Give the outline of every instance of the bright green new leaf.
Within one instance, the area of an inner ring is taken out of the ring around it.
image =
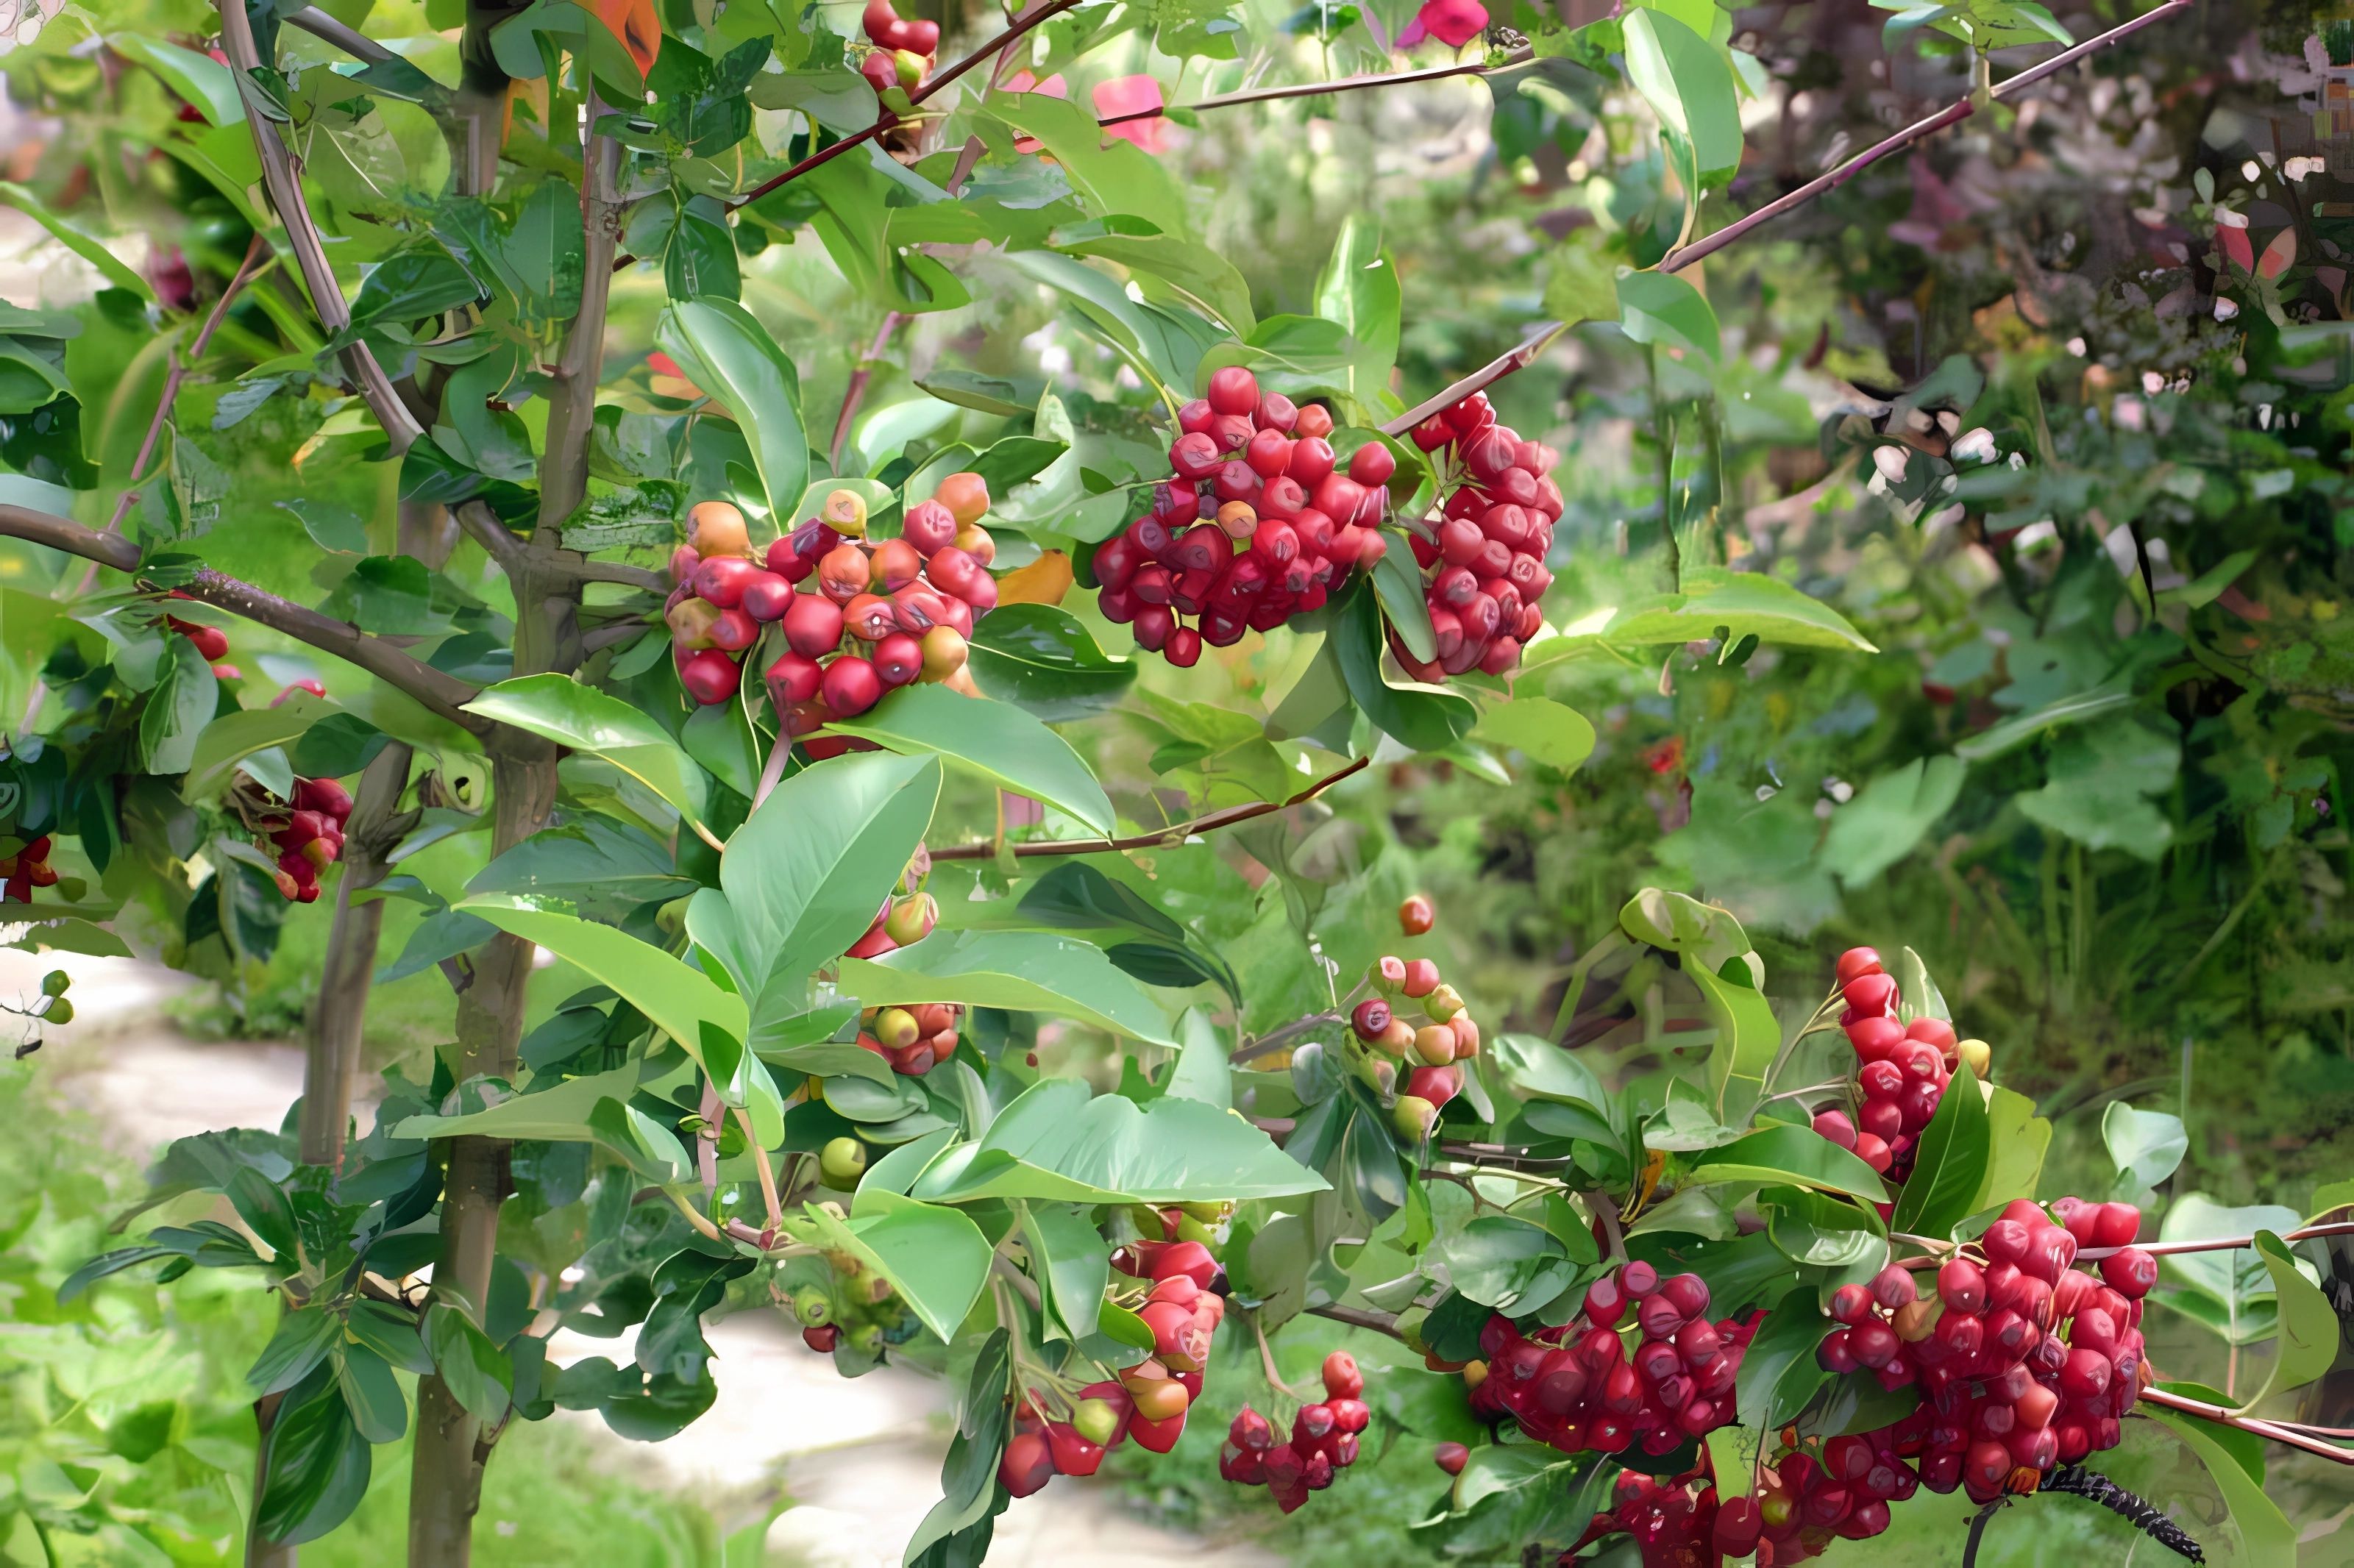
[[[550,950],[615,990],[700,1062],[703,1058],[704,1025],[713,1024],[740,1043],[748,1033],[748,1016],[742,998],[722,989],[702,972],[660,948],[613,927],[581,919],[566,909],[543,906],[518,895],[490,894],[468,898],[453,907]]]
[[[1592,752],[1596,739],[1591,724],[1574,709],[1544,697],[1514,698],[1485,709],[1471,732],[1471,737],[1518,750],[1534,761],[1564,773],[1575,770]]]
[[[735,301],[707,297],[673,302],[662,318],[655,335],[687,379],[727,409],[743,433],[768,498],[773,526],[788,530],[793,522],[788,509],[801,499],[809,476],[810,451],[801,416],[799,374],[758,321]]]
[[[704,822],[707,796],[701,771],[661,726],[631,705],[562,674],[547,673],[510,679],[487,688],[465,706],[467,711],[521,728],[573,749],[593,753],[639,780],[693,823]]]
[[[1636,271],[1621,274],[1616,281],[1621,324],[1627,336],[1636,342],[1695,354],[1712,365],[1723,355],[1718,322],[1706,298],[1681,276],[1655,271]]]
[[[964,696],[938,684],[918,683],[900,687],[857,718],[834,721],[832,727],[875,741],[886,749],[905,755],[935,754],[988,777],[1004,789],[1035,798],[1073,817],[1097,833],[1109,836],[1118,821],[1103,789],[1069,743],[1030,714],[1011,705]]]
[[[1886,1201],[1886,1188],[1879,1176],[1864,1161],[1808,1128],[1783,1123],[1763,1128],[1725,1146],[1709,1150],[1691,1173],[1694,1181],[1723,1182],[1747,1181],[1783,1182],[1861,1197],[1874,1202]]]
[[[840,965],[839,988],[868,1006],[908,1005],[934,1001],[1053,1013],[1150,1044],[1176,1046],[1164,1012],[1099,948],[1055,935],[1032,931],[940,932],[874,960],[844,959]]]
[[[951,1341],[986,1284],[991,1265],[991,1245],[970,1219],[955,1209],[862,1186],[848,1221],[838,1220],[814,1204],[807,1205],[803,1216],[786,1218],[785,1230],[798,1240],[850,1253],[886,1279],[915,1313],[942,1341]]]
[[[1737,87],[1728,62],[1709,40],[1673,16],[1655,8],[1632,9],[1621,21],[1629,78],[1663,124],[1690,143],[1703,178],[1729,175],[1741,163],[1743,148]]]

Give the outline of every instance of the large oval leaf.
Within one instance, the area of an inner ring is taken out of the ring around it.
[[[1063,937],[1033,931],[976,931],[954,934],[942,932],[872,961],[844,958],[840,965],[839,988],[869,1007],[941,1001],[1010,1010],[1055,1013],[1149,1043],[1176,1047],[1165,1012],[1097,948]]]
[[[1973,1205],[1986,1174],[1991,1152],[1991,1134],[1984,1097],[1974,1073],[1964,1064],[1956,1069],[1918,1144],[1912,1173],[1906,1180],[1890,1220],[1892,1231],[1940,1236],[1973,1212]]]
[[[1752,1181],[1784,1182],[1860,1197],[1877,1202],[1886,1201],[1886,1189],[1880,1177],[1863,1160],[1808,1128],[1786,1124],[1766,1128],[1709,1152],[1691,1172],[1692,1181],[1712,1182]]]
[[[1067,742],[1031,715],[1007,704],[963,696],[938,684],[919,683],[900,687],[858,718],[835,722],[832,727],[872,740],[889,750],[904,754],[935,753],[986,775],[1004,789],[1035,798],[1067,813],[1097,832],[1109,837],[1117,825],[1113,809],[1100,784]]]
[[[801,500],[809,477],[810,450],[801,415],[798,373],[758,321],[741,305],[723,298],[703,297],[673,302],[663,316],[656,337],[687,379],[726,408],[745,435],[767,496],[773,524],[781,530],[791,526],[790,508]]]
[[[1107,655],[1083,624],[1066,611],[1045,604],[1004,604],[978,620],[968,646],[975,682],[987,694],[1013,703],[1044,723],[1060,723],[1088,716],[1108,708],[1135,680],[1136,663]]]
[[[554,952],[615,991],[701,1063],[705,1023],[713,1024],[740,1044],[748,1031],[745,1001],[673,955],[620,931],[514,895],[489,894],[470,897],[454,907]]]
[[[992,1197],[1087,1202],[1126,1201],[1169,1203],[1204,1200],[1278,1197],[1327,1190],[1324,1179],[1297,1163],[1241,1116],[1193,1100],[1162,1097],[1143,1107],[1119,1095],[1090,1097],[1087,1085],[1073,1079],[1050,1079],[1032,1086],[999,1114],[983,1139],[950,1150],[915,1181],[914,1195],[939,1202],[963,1202]]]
[[[951,1340],[986,1284],[991,1265],[991,1246],[971,1220],[957,1210],[883,1191],[869,1192],[861,1187],[853,1214],[846,1222],[811,1203],[802,1216],[787,1218],[784,1229],[797,1240],[852,1254],[886,1280],[928,1328],[944,1340]]]
[[[700,829],[705,820],[706,790],[702,771],[656,722],[630,705],[563,674],[545,673],[515,678],[487,688],[465,706],[466,710],[526,731],[571,748],[597,755],[642,782]]]

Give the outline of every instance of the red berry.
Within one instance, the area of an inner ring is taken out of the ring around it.
[[[1818,1134],[1842,1148],[1852,1151],[1856,1144],[1857,1128],[1845,1112],[1833,1109],[1817,1113],[1813,1118],[1813,1128]]]
[[[2109,1288],[2130,1300],[2138,1300],[2155,1286],[2158,1277],[2158,1262],[2152,1255],[2136,1247],[2126,1247],[2102,1260],[2100,1266],[2102,1277]]]
[[[1256,411],[1259,400],[1258,387],[1254,376],[1246,369],[1237,366],[1226,366],[1213,372],[1205,390],[1208,403],[1215,413],[1247,417]]]
[[[1837,962],[1836,973],[1839,983],[1843,987],[1850,981],[1864,975],[1882,972],[1882,961],[1875,949],[1868,947],[1858,947],[1842,953]]]
[[[884,683],[874,663],[863,657],[845,653],[826,665],[822,681],[822,695],[827,708],[837,717],[853,717],[872,708],[884,692]]]
[[[1433,1452],[1433,1462],[1449,1476],[1458,1476],[1469,1462],[1469,1452],[1467,1446],[1459,1443],[1445,1442],[1435,1446]]]
[[[678,669],[681,684],[696,702],[706,706],[725,702],[736,694],[741,680],[741,667],[725,652],[713,648],[691,652],[679,661]]]
[[[1045,1436],[1042,1432],[1021,1432],[1010,1441],[1001,1461],[998,1478],[1009,1494],[1016,1498],[1030,1496],[1043,1488],[1055,1472],[1053,1457]]]

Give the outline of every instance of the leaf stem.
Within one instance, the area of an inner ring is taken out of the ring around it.
[[[1257,802],[1225,809],[1171,825],[1165,829],[1112,838],[1036,841],[1010,844],[1010,853],[1017,857],[1088,854],[1177,846],[1192,837],[1254,820],[1308,801],[1333,785],[1366,768],[1372,758],[1361,757],[1283,800]],[[933,860],[994,860],[997,849],[990,842],[932,848],[928,853]]]
[[[764,1251],[782,1226],[781,1207],[778,1185],[769,1153],[757,1136],[748,1107],[734,1107],[733,1113],[752,1151],[763,1195],[768,1224],[759,1244]]]

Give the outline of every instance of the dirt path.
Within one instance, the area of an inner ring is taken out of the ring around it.
[[[748,1312],[713,1326],[708,1335],[720,1361],[716,1406],[673,1439],[658,1445],[625,1444],[593,1415],[560,1411],[556,1417],[595,1432],[633,1475],[653,1468],[675,1485],[742,1494],[772,1485],[797,1501],[770,1528],[768,1557],[774,1568],[897,1568],[900,1548],[936,1499],[949,1417],[947,1390],[935,1380],[893,1367],[845,1381],[773,1316]],[[179,1035],[163,1013],[165,1002],[188,983],[179,976],[135,962],[0,950],[0,996],[30,996],[46,969],[62,966],[74,975],[75,1023],[48,1032],[40,1056],[64,1093],[100,1114],[126,1155],[146,1160],[175,1138],[219,1127],[278,1126],[300,1088],[303,1054],[292,1044],[202,1044]],[[1016,1507],[1002,1519],[988,1563],[1002,1568],[1274,1568],[1281,1560],[1253,1547],[1218,1546],[1137,1520],[1110,1485],[1064,1478],[1041,1499]],[[559,1331],[550,1349],[559,1362],[596,1354],[626,1361],[632,1340],[599,1340]]]

